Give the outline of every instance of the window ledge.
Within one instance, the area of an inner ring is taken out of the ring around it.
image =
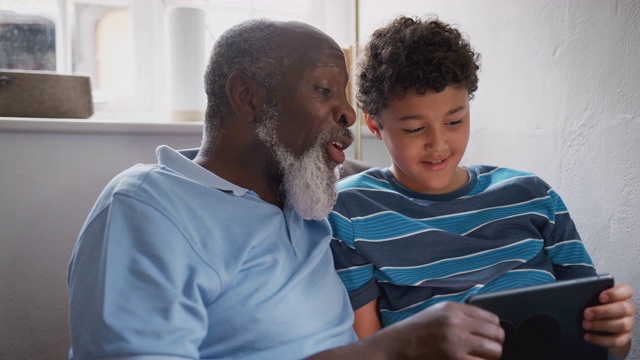
[[[203,124],[198,122],[190,123],[160,123],[138,122],[128,122],[112,120],[88,120],[66,119],[32,118],[22,118],[0,117],[0,132],[21,132],[44,133],[77,133],[100,134],[147,134],[170,135],[198,135],[202,134]]]

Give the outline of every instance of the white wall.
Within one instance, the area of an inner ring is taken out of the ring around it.
[[[464,162],[507,166],[535,172],[554,186],[567,204],[599,271],[612,273],[618,281],[632,284],[636,293],[640,293],[640,89],[640,2],[636,0],[602,1],[596,0],[451,0],[409,1],[362,0],[360,4],[362,41],[375,29],[397,15],[420,16],[435,13],[443,20],[458,25],[482,56],[482,71],[478,90],[472,104],[472,135]],[[381,144],[372,145],[372,139],[364,139],[363,159],[382,165],[388,165],[388,159],[380,156],[368,157],[368,148],[374,148],[379,155]],[[636,318],[633,349],[629,359],[640,360],[640,317]],[[639,294],[634,302],[640,308]]]
[[[139,162],[156,163],[155,148],[162,143],[178,148],[199,147],[201,134],[196,130],[191,135],[129,134],[49,132],[26,132],[0,131],[0,359],[66,359],[69,346],[67,318],[68,293],[66,283],[66,271],[72,248],[85,218],[103,187],[117,173]]]

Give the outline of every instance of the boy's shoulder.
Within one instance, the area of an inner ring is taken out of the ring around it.
[[[535,173],[521,170],[513,168],[497,166],[493,165],[472,165],[466,167],[473,175],[479,179],[486,178],[492,178],[506,180],[512,179],[525,178],[540,179]]]
[[[393,190],[389,183],[384,174],[384,170],[378,167],[374,167],[342,179],[337,184],[337,189],[339,193],[361,190]]]
[[[511,168],[488,165],[475,165],[467,167],[473,174],[476,179],[476,183],[472,192],[474,194],[487,191],[503,191],[516,188],[522,188],[544,192],[548,191],[551,187],[545,181],[535,174],[531,172]]]
[[[506,177],[531,176],[535,176],[534,173],[521,170],[513,168],[491,165],[481,164],[483,165],[473,165],[467,166],[467,169],[474,172],[479,176],[501,176]]]

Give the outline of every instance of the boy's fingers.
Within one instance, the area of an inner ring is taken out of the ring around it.
[[[583,336],[585,340],[593,344],[608,348],[613,348],[625,346],[627,344],[631,341],[631,333],[624,333],[615,336],[611,335],[601,335],[593,333],[587,333]]]
[[[632,319],[635,312],[635,305],[629,300],[625,300],[596,306],[585,309],[583,316],[585,320],[594,321],[612,319],[616,319],[626,317],[631,317]]]
[[[601,292],[599,299],[602,303],[607,303],[631,299],[633,295],[633,289],[630,285],[626,284],[618,284],[609,289]]]
[[[605,332],[617,335],[623,333],[628,333],[632,332],[634,319],[631,317],[627,317],[618,319],[597,321],[583,321],[582,325],[585,330],[592,331],[596,331]],[[607,336],[612,336],[610,335],[604,335]]]

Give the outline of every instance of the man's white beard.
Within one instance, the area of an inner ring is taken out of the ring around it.
[[[264,115],[263,121],[256,128],[256,133],[259,139],[271,147],[279,163],[284,176],[282,184],[285,196],[285,201],[293,207],[302,218],[309,220],[320,220],[326,218],[332,209],[337,198],[336,183],[339,176],[340,167],[337,162],[332,172],[326,165],[325,154],[329,134],[325,132],[321,133],[313,147],[297,159],[282,143],[277,136],[277,108],[274,102],[263,107]]]

